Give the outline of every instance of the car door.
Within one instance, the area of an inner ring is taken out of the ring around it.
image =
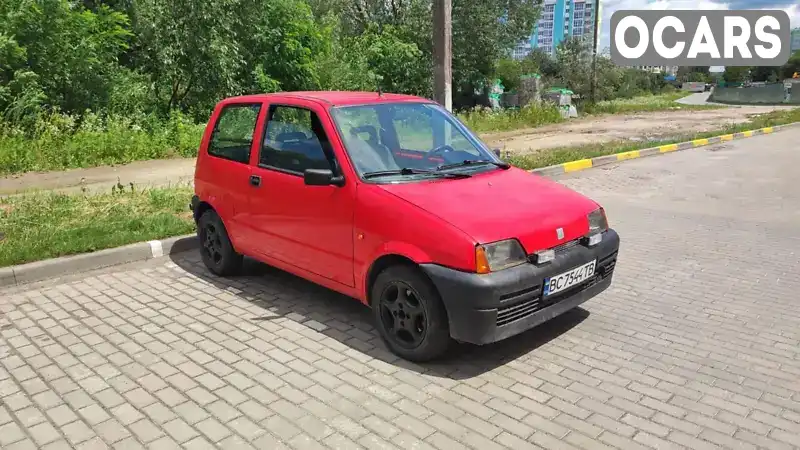
[[[333,126],[323,108],[315,103],[288,99],[286,103],[267,105],[267,116],[257,165],[252,169],[252,175],[258,179],[259,186],[251,188],[250,207],[251,226],[256,234],[262,254],[275,258],[304,270],[348,286],[354,286],[353,267],[353,214],[355,198],[355,183],[347,183],[343,186],[307,186],[304,181],[305,169],[330,169],[336,174],[340,174],[336,156],[329,137],[334,133]]]
[[[246,225],[250,191],[248,181],[251,174],[251,155],[255,142],[259,141],[258,125],[261,118],[262,102],[229,102],[222,105],[212,119],[213,125],[205,150],[207,154],[196,167],[195,184],[198,192],[204,192],[213,203],[226,226],[228,233],[237,250],[247,253],[249,245]]]

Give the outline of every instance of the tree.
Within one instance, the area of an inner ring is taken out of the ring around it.
[[[539,48],[536,48],[521,61],[521,69],[524,74],[529,74],[538,73],[544,77],[553,77],[557,75],[558,71],[557,61],[553,57],[551,54]]]
[[[781,69],[782,74],[782,78],[792,78],[795,73],[800,73],[800,49],[799,51],[794,52],[787,63]]]
[[[726,83],[742,83],[748,80],[750,75],[750,67],[737,67],[727,66],[723,74],[723,78]]]
[[[0,3],[0,86],[0,112],[17,98],[37,99],[43,104],[70,112],[80,112],[92,108],[102,108],[107,104],[111,81],[118,66],[118,57],[127,48],[131,35],[126,16],[105,6],[98,7],[95,13],[79,5],[74,7],[66,0],[41,0],[34,2],[19,0],[6,0]]]
[[[521,40],[529,37],[539,15],[541,0],[453,0],[453,84],[468,90],[482,83],[494,73],[495,62],[502,57]]]
[[[314,20],[309,5],[302,0],[219,0],[210,2],[198,0],[138,0],[133,7],[134,29],[137,35],[137,52],[134,64],[150,76],[155,94],[164,114],[175,108],[195,111],[197,118],[205,118],[214,103],[222,97],[243,93],[314,88],[319,83],[314,62],[316,53],[323,50],[321,31]]]
[[[580,98],[587,98],[590,92],[591,76],[592,72],[591,65],[591,56],[590,49],[581,38],[570,37],[563,40],[556,49],[557,71],[557,75],[553,81],[560,86],[565,87],[575,92],[576,96]]]
[[[752,81],[757,82],[765,82],[774,83],[779,81],[781,68],[777,67],[760,66],[758,67],[753,67],[751,71],[751,77]]]
[[[506,91],[514,91],[520,86],[522,71],[522,65],[519,61],[509,58],[502,58],[497,63],[495,74],[496,78],[500,79],[502,84],[505,88]]]
[[[710,78],[710,66],[683,66],[678,69],[676,79],[680,81],[697,82],[709,82]]]

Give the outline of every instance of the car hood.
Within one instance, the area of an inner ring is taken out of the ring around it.
[[[377,185],[382,189],[441,218],[470,236],[478,243],[489,243],[510,238],[518,238],[527,253],[553,247],[580,237],[588,232],[587,214],[599,207],[594,201],[553,181],[517,168],[505,170],[494,170],[461,179],[437,179],[432,181]],[[562,228],[564,236],[559,240],[557,228]]]

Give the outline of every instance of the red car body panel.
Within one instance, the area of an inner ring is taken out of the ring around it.
[[[447,222],[456,226],[478,243],[490,243],[514,237],[520,240],[526,252],[530,253],[555,246],[564,241],[558,239],[553,230],[562,226],[567,241],[583,236],[588,228],[587,214],[599,207],[595,202],[559,184],[519,169],[513,168],[506,171],[493,171],[458,180],[441,180],[413,183],[380,185],[381,188],[412,204],[433,213]]]
[[[464,179],[443,179],[400,184],[375,184],[362,181],[354,169],[330,114],[333,106],[389,102],[431,102],[418,97],[392,94],[341,92],[294,92],[288,93],[242,96],[223,100],[215,108],[202,140],[195,172],[195,193],[199,200],[212,206],[220,216],[237,251],[321,285],[367,303],[370,268],[381,256],[398,255],[420,264],[432,263],[466,272],[475,272],[475,245],[511,238],[519,239],[527,253],[558,245],[554,229],[561,226],[569,240],[586,234],[588,227],[587,214],[598,207],[595,202],[554,182],[519,169],[493,170]],[[275,104],[308,108],[316,113],[321,121],[345,180],[344,186],[306,186],[303,177],[257,166],[268,108]],[[242,104],[261,104],[248,164],[212,157],[207,152],[210,138],[223,107]],[[261,177],[261,185],[257,189],[248,182],[252,175]]]

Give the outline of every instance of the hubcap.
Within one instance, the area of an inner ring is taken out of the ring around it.
[[[220,238],[219,231],[214,224],[207,224],[204,228],[203,250],[214,264],[218,264],[222,259],[222,251],[221,253],[222,244]]]
[[[423,305],[420,301],[417,293],[407,284],[400,282],[396,282],[386,288],[380,299],[380,305],[381,319],[385,328],[390,336],[398,345],[410,349],[415,348],[421,344],[425,337],[427,329],[427,316]]]

